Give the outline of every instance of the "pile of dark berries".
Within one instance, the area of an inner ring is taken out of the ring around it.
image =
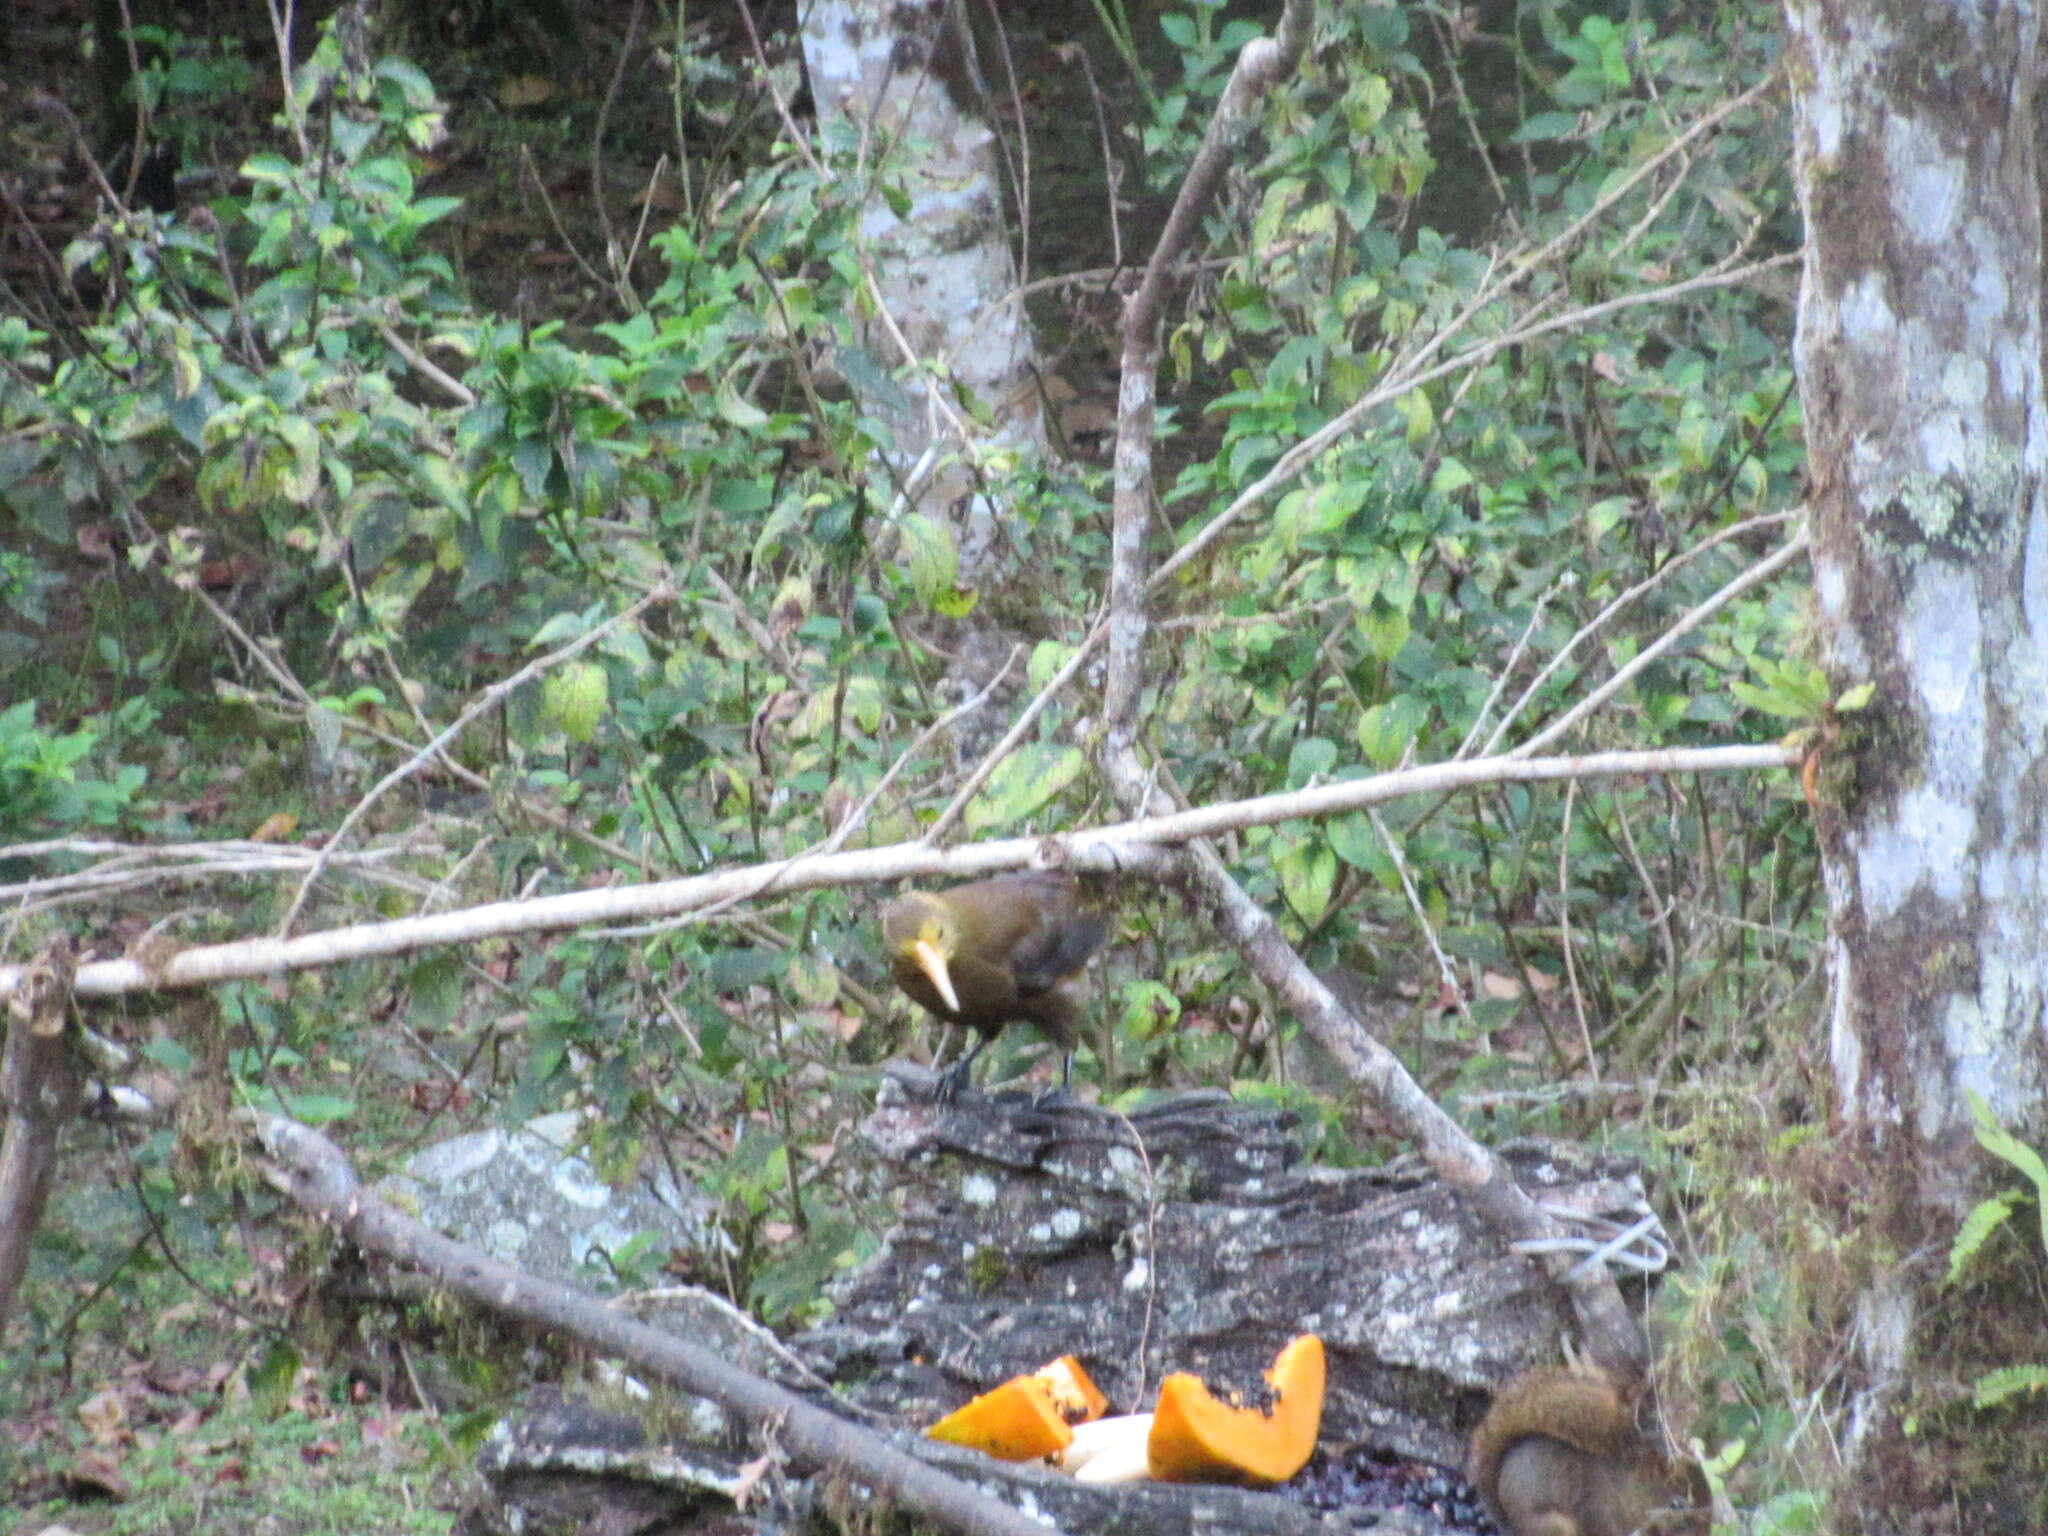
[[[1482,1536],[1497,1536],[1496,1527],[1487,1516],[1475,1490],[1461,1476],[1427,1463],[1404,1459],[1384,1451],[1362,1445],[1334,1454],[1320,1450],[1298,1475],[1275,1491],[1322,1511],[1358,1506],[1387,1508],[1406,1505],[1430,1514],[1449,1528]]]

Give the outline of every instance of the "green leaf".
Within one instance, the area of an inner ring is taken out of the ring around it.
[[[413,460],[411,466],[415,481],[422,490],[443,507],[459,516],[467,516],[469,506],[464,487],[449,461],[434,455],[422,455]]]
[[[432,954],[412,965],[404,974],[409,996],[408,1020],[415,1026],[437,1033],[451,1022],[461,1001],[465,971],[453,956]]]
[[[1304,924],[1313,925],[1326,914],[1335,886],[1339,860],[1328,844],[1320,838],[1304,837],[1285,840],[1274,859],[1274,867],[1287,903]]]
[[[543,718],[551,727],[561,730],[574,741],[587,744],[591,741],[608,702],[608,678],[603,666],[591,661],[573,661],[546,675],[543,681]]]
[[[1173,1029],[1179,1021],[1182,1011],[1180,1000],[1172,990],[1159,981],[1149,978],[1137,978],[1124,984],[1121,990],[1122,1014],[1122,1030],[1137,1040],[1149,1040]]]
[[[1821,1506],[1816,1496],[1809,1491],[1796,1491],[1778,1495],[1768,1500],[1757,1510],[1750,1527],[1754,1536],[1817,1536],[1823,1527]]]
[[[766,478],[719,478],[713,482],[708,501],[712,510],[732,514],[752,514],[766,511],[773,503],[773,489]]]
[[[838,997],[840,988],[840,973],[830,959],[821,954],[799,951],[790,959],[785,978],[789,990],[804,1007],[819,1010],[829,1007]]]
[[[1356,736],[1360,749],[1376,769],[1389,770],[1397,766],[1419,734],[1428,717],[1428,706],[1413,695],[1401,694],[1366,710],[1359,719]]]
[[[1431,491],[1439,496],[1452,494],[1474,483],[1475,477],[1465,465],[1455,458],[1447,456],[1439,465],[1431,479]]]
[[[2028,1364],[2007,1367],[1992,1371],[1977,1381],[1973,1393],[1973,1407],[1980,1410],[1995,1406],[2021,1394],[2031,1395],[2048,1390],[2048,1365]]]
[[[1875,694],[1875,681],[1867,681],[1845,690],[1835,701],[1834,710],[1838,715],[1858,712],[1868,706]]]
[[[1730,680],[1729,687],[1737,698],[1748,707],[1776,717],[1799,720],[1812,718],[1799,701],[1776,689],[1759,687],[1740,680]]]
[[[958,571],[958,552],[952,528],[942,520],[924,514],[915,513],[904,516],[899,525],[907,571],[913,590],[921,602],[930,605],[953,595]]]
[[[1987,1102],[1973,1089],[1966,1089],[1966,1100],[1976,1124],[1976,1136],[1981,1146],[2014,1166],[2033,1184],[2035,1199],[2040,1212],[2044,1250],[2048,1250],[2048,1166],[2033,1148],[1999,1127]]]
[[[1434,413],[1426,392],[1418,389],[1410,391],[1395,402],[1395,408],[1404,420],[1408,445],[1413,446],[1420,443],[1428,434],[1434,423]]]
[[[1343,862],[1368,874],[1384,889],[1391,894],[1401,891],[1399,870],[1385,841],[1369,817],[1361,813],[1338,818],[1326,823],[1324,829],[1333,850]]]
[[[771,555],[778,551],[785,536],[801,526],[808,507],[806,500],[793,496],[785,496],[764,522],[754,542],[751,559],[756,568],[764,566]]]
[[[1410,617],[1406,607],[1396,607],[1384,601],[1374,601],[1358,614],[1358,622],[1369,652],[1382,663],[1391,663],[1407,644],[1412,631]]]
[[[1312,779],[1327,775],[1336,762],[1338,750],[1335,742],[1323,738],[1313,737],[1297,740],[1290,754],[1287,777],[1290,787],[1301,787]]]
[[[1566,112],[1547,112],[1531,115],[1510,137],[1510,143],[1530,143],[1576,136],[1579,123],[1578,114]]]
[[[345,1096],[328,1093],[297,1093],[287,1090],[276,1092],[266,1086],[250,1091],[250,1100],[258,1109],[269,1109],[308,1125],[318,1126],[349,1118],[355,1111],[354,1101]]]
[[[1072,656],[1073,647],[1063,642],[1043,639],[1034,646],[1026,666],[1028,686],[1034,692],[1043,689]]]
[[[291,161],[275,153],[256,154],[244,162],[241,168],[242,177],[255,183],[288,186],[296,170]]]
[[[767,413],[757,406],[739,396],[728,381],[720,385],[716,398],[716,406],[719,416],[732,425],[745,431],[758,432],[768,426],[770,418]]]
[[[573,611],[563,611],[550,616],[528,640],[528,649],[540,650],[568,642],[588,632],[590,621],[586,614]]]
[[[712,991],[722,994],[738,991],[763,983],[780,979],[786,975],[792,958],[791,952],[777,949],[726,949],[713,952],[705,969],[706,980]]]
[[[1971,1258],[1975,1256],[1992,1233],[2006,1221],[2025,1197],[2018,1190],[2009,1190],[1980,1202],[1965,1218],[1952,1245],[1948,1281],[1953,1284]]]
[[[1598,501],[1586,509],[1584,516],[1587,530],[1590,535],[1597,538],[1610,532],[1631,514],[1633,503],[1627,497],[1609,497]]]
[[[984,786],[981,796],[969,806],[964,818],[970,831],[980,832],[1016,823],[1038,811],[1080,776],[1086,760],[1078,748],[1039,743],[1019,750],[1000,764]]]
[[[303,417],[287,416],[277,420],[274,429],[292,451],[293,465],[284,482],[285,493],[294,503],[304,506],[312,500],[319,483],[319,442],[313,427]]]

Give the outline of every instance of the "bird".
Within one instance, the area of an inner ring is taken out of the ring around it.
[[[1081,973],[1110,930],[1108,916],[1086,903],[1075,877],[1060,872],[1027,872],[968,883],[939,892],[911,891],[888,903],[881,915],[893,980],[914,1001],[942,1020],[974,1030],[981,1038],[939,1082],[938,1098],[948,1101],[969,1085],[972,1063],[1009,1022],[1029,1022],[1064,1052],[1062,1090],[1070,1086],[1073,1050],[1081,1014]]]

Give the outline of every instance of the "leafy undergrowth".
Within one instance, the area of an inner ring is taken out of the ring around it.
[[[678,11],[661,48],[552,50],[507,22],[492,50],[306,31],[290,96],[263,34],[162,36],[159,124],[201,174],[176,220],[98,215],[51,119],[0,122],[48,247],[73,254],[32,320],[1,317],[0,606],[0,845],[74,833],[150,842],[232,836],[310,845],[481,690],[671,579],[677,596],[506,700],[357,831],[356,847],[418,833],[387,886],[329,878],[300,927],[750,863],[812,848],[870,795],[869,843],[922,833],[966,770],[927,728],[949,706],[951,623],[968,610],[999,619],[1035,691],[1085,632],[1106,569],[1106,479],[1078,455],[1038,475],[987,468],[1015,574],[969,593],[947,528],[893,512],[883,424],[846,384],[918,385],[865,330],[858,209],[876,169],[820,136],[831,171],[776,147],[796,60],[771,26],[765,75],[744,32]],[[510,1394],[491,1347],[330,1293],[329,1255],[245,1174],[228,1112],[253,1101],[330,1124],[369,1177],[425,1141],[566,1107],[593,1111],[591,1158],[608,1180],[670,1166],[716,1201],[731,1254],[701,1279],[780,1327],[818,1314],[826,1280],[876,1239],[850,1136],[904,1016],[876,959],[871,892],[815,891],[758,903],[701,926],[523,939],[96,1012],[93,1023],[189,1092],[175,1132],[79,1131],[0,1380],[5,1492],[37,1530],[441,1530],[462,1497],[468,1426]],[[1153,748],[1179,794],[1210,803],[1444,757],[1554,714],[1764,553],[1801,488],[1783,298],[1761,283],[1586,320],[1405,394],[1162,596]],[[1238,835],[1235,872],[1425,1083],[1487,1131],[1609,1135],[1663,1167],[1677,1160],[1649,1096],[1572,1095],[1579,1075],[1670,1085],[1786,1076],[1756,1044],[1757,1022],[1809,1011],[1818,902],[1805,800],[1788,780],[1498,790]],[[1435,169],[1468,133],[1520,164],[1513,217],[1545,240],[1735,82],[1766,75],[1776,10],[1749,0],[1711,27],[1530,15],[1468,66],[1498,71],[1484,123],[1430,118],[1435,43],[1395,5],[1336,8],[1312,70],[1269,106],[1265,151],[1208,229],[1215,266],[1170,322],[1165,515],[1186,536],[1411,351],[1510,335],[1538,312],[1477,299],[1503,264],[1438,225],[1492,225],[1494,201]],[[1086,1090],[1216,1083],[1302,1111],[1324,1157],[1374,1156],[1386,1140],[1248,982],[1229,946],[1166,897],[1129,891],[1099,971]],[[1797,242],[1779,135],[1763,120],[1706,144],[1694,173],[1629,194],[1583,258],[1527,265],[1541,305],[1591,303]],[[1768,737],[1828,710],[1792,582],[1749,595],[1638,679],[1576,746],[1695,746]],[[291,889],[215,880],[45,912],[104,953],[274,932]],[[964,836],[1072,828],[1105,814],[1081,744],[1094,703],[1065,696],[965,813]],[[1147,112],[1101,137],[1144,147],[1152,197],[1183,171],[1246,25],[1206,2],[1161,22],[1177,61]],[[1022,95],[1045,169],[1095,177],[1098,118],[1063,38],[1035,37],[1018,56]],[[1107,266],[1106,230],[1078,194],[1039,199],[1063,267]],[[52,73],[81,69],[69,8],[27,0]],[[1071,357],[1105,359],[1115,297],[1068,313]],[[1729,1433],[1787,1436],[1775,1381]],[[659,1278],[660,1254],[616,1257],[624,1282]],[[987,1063],[1004,1075],[1039,1053],[1006,1038]],[[44,930],[3,930],[10,960]]]
[[[341,1349],[323,1351],[317,1365],[287,1333],[295,1287],[274,1274],[278,1255],[265,1250],[260,1271],[231,1232],[215,1241],[146,1224],[100,1189],[87,1186],[53,1204],[43,1253],[68,1248],[89,1261],[41,1267],[27,1288],[25,1313],[36,1326],[0,1359],[0,1505],[19,1512],[15,1532],[69,1531],[85,1536],[242,1530],[290,1536],[373,1531],[434,1536],[447,1531],[470,1496],[473,1418],[422,1411],[402,1379],[379,1384]],[[163,1263],[158,1231],[181,1268]]]

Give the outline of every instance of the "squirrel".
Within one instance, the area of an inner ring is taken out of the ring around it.
[[[1638,1429],[1631,1399],[1607,1375],[1559,1368],[1524,1371],[1500,1390],[1471,1440],[1468,1475],[1504,1536],[1628,1536],[1637,1531],[1705,1536],[1708,1526],[1698,1478],[1672,1466]]]

